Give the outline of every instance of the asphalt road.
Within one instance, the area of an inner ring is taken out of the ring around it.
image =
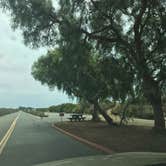
[[[9,114],[4,116],[0,116],[0,139],[1,141],[6,132],[9,128],[13,121],[16,117],[18,114],[19,113],[12,113],[14,114]]]
[[[52,128],[50,123],[35,116],[22,112],[21,112],[20,116],[17,121],[14,131],[10,137],[0,156],[0,165],[5,166],[30,166],[36,164],[41,164],[47,162],[58,160],[61,160],[69,158],[86,156],[97,155],[101,155],[102,153],[91,148],[81,143],[76,141],[69,137],[59,132]],[[1,140],[15,118],[17,117],[18,113],[17,113],[1,117],[0,118],[0,140]]]

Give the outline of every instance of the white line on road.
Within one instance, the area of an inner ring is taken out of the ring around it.
[[[16,118],[15,118],[10,127],[3,138],[0,142],[0,155],[1,155],[4,149],[6,144],[14,130],[18,119],[20,117],[21,111]]]

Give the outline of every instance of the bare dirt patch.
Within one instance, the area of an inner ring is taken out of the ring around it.
[[[166,135],[157,134],[152,131],[151,128],[147,127],[134,126],[112,127],[104,123],[84,122],[65,122],[61,123],[56,123],[56,127],[57,126],[65,130],[83,138],[111,149],[112,150],[116,152],[146,152],[166,152]]]

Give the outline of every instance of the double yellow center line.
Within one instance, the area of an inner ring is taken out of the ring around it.
[[[20,112],[16,118],[15,118],[10,127],[3,138],[0,142],[0,155],[1,155],[4,149],[6,144],[14,130],[18,119],[19,119],[21,113]]]

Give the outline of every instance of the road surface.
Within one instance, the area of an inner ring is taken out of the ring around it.
[[[13,131],[9,137],[7,142],[5,144],[0,155],[0,165],[5,166],[28,166],[36,164],[41,164],[47,162],[58,160],[61,160],[69,158],[86,156],[97,155],[103,154],[101,152],[97,151],[81,143],[76,141],[69,137],[59,132],[52,128],[50,123],[35,116],[23,112],[17,113],[1,117],[0,118],[0,141],[3,139],[5,134],[12,125]],[[15,124],[12,124],[14,120],[15,118]]]

